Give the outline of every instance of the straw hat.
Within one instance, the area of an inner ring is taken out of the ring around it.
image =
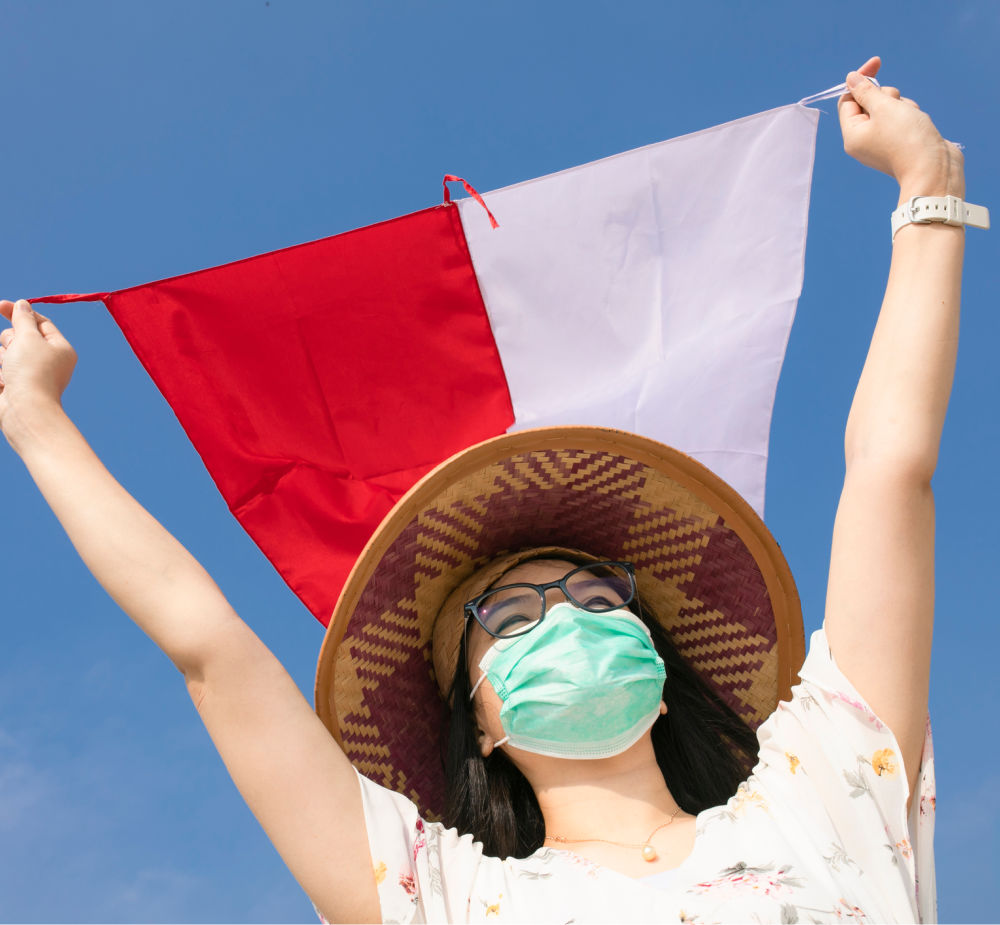
[[[780,699],[787,699],[805,654],[800,604],[788,565],[762,520],[733,489],[695,460],[655,441],[629,433],[597,427],[549,427],[500,436],[464,450],[432,470],[394,506],[361,553],[335,606],[319,657],[315,693],[316,711],[361,774],[412,799],[432,819],[443,811],[444,789],[442,739],[448,709],[440,693],[451,683],[462,626],[462,605],[539,547],[583,551],[601,559],[633,562],[640,598],[669,631],[677,649],[754,729],[772,713]],[[476,577],[483,565],[518,551]]]

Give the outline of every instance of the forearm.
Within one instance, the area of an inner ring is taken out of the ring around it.
[[[923,481],[929,481],[936,465],[940,438],[952,384],[958,341],[962,262],[964,254],[964,228],[935,223],[906,225],[896,234],[885,296],[869,351],[849,415],[845,443],[848,467],[869,463],[894,465]],[[945,195],[942,189],[928,191],[902,187],[900,202],[914,195]],[[961,196],[952,186],[948,191]]]
[[[214,642],[232,634],[233,624],[243,625],[211,578],[196,560],[114,479],[58,404],[32,409],[29,421],[7,436],[83,560],[111,597],[186,675],[199,672]]]

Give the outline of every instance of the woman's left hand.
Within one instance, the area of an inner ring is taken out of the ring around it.
[[[912,195],[954,195],[964,199],[964,158],[959,148],[943,138],[928,115],[911,99],[902,97],[898,89],[887,86],[877,87],[865,78],[876,74],[881,66],[880,58],[874,57],[848,76],[849,91],[839,99],[838,108],[845,152],[860,162],[896,178],[903,192]],[[856,72],[859,79],[852,88],[850,84]]]

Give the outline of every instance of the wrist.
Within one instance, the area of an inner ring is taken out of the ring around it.
[[[956,148],[953,156],[949,150],[943,151],[944,157],[936,164],[923,166],[899,178],[899,206],[915,196],[955,196],[965,201],[965,189],[964,164],[960,151]]]
[[[26,401],[12,402],[4,413],[0,429],[14,451],[22,457],[34,446],[44,441],[49,434],[62,423],[69,420],[59,400],[51,398],[33,398]]]

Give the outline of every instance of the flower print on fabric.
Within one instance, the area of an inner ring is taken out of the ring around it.
[[[879,776],[892,776],[896,774],[899,766],[895,760],[895,753],[892,749],[886,748],[875,751],[872,757],[871,762],[872,767]]]
[[[503,894],[501,893],[497,895],[495,900],[491,902],[481,899],[480,902],[482,904],[485,918],[495,918],[500,916],[500,904]]]
[[[425,825],[423,819],[418,817],[415,825],[416,835],[413,845],[412,853],[413,861],[416,862],[419,852],[426,847]]]
[[[801,763],[800,759],[796,755],[786,752],[785,755],[788,761],[790,771],[794,776]]]
[[[879,732],[883,731],[886,727],[871,709],[866,704],[839,691],[834,691],[831,695],[834,699],[839,700],[851,706],[864,715],[867,720]]]
[[[768,896],[778,895],[784,892],[791,893],[794,889],[802,887],[804,882],[800,877],[792,875],[792,865],[777,866],[772,863],[758,866],[750,866],[743,861],[721,871],[719,875],[711,880],[696,884],[688,892],[701,893],[711,893],[718,898],[725,897],[727,892],[737,896],[746,893]]]
[[[596,862],[568,850],[548,848],[542,848],[532,856],[539,859],[545,864],[553,864],[567,863],[573,867],[582,870],[587,878],[591,880],[597,880],[602,869]]]
[[[407,872],[400,875],[399,880],[399,884],[410,898],[411,902],[415,904],[417,901],[417,889],[415,877],[412,872]]]
[[[867,795],[872,796],[871,787],[866,776],[865,771],[866,767],[870,766],[870,761],[864,756],[857,756],[857,769],[853,771],[845,768],[842,772],[845,780],[851,789],[849,794],[851,798],[855,798]]]
[[[704,830],[721,821],[734,824],[754,811],[759,811],[765,814],[769,814],[769,807],[766,797],[755,786],[755,779],[752,775],[749,779],[739,784],[736,794],[725,804],[708,811],[705,815],[699,818],[699,827]]]
[[[856,862],[848,856],[844,847],[838,841],[831,844],[831,853],[823,856],[827,864],[835,871],[840,871],[852,866],[860,871]]]
[[[757,809],[768,812],[768,804],[763,794],[750,786],[749,782],[745,781],[739,785],[736,795],[730,801],[732,812],[737,816],[741,816],[751,810]]]
[[[809,914],[809,921],[814,922],[821,921],[814,916],[819,915],[824,916],[823,921],[854,922],[860,925],[867,925],[871,920],[867,914],[858,906],[850,903],[845,898],[840,898],[834,908],[823,909],[807,906],[783,907],[783,912],[782,922],[796,923],[801,921],[800,914],[804,912]],[[788,915],[793,917],[784,917],[788,909]]]
[[[884,828],[887,841],[883,846],[890,851],[893,864],[899,864],[899,856],[907,860],[911,859],[913,855],[912,847],[908,838],[904,837],[898,841],[894,841],[893,836],[887,823]]]

